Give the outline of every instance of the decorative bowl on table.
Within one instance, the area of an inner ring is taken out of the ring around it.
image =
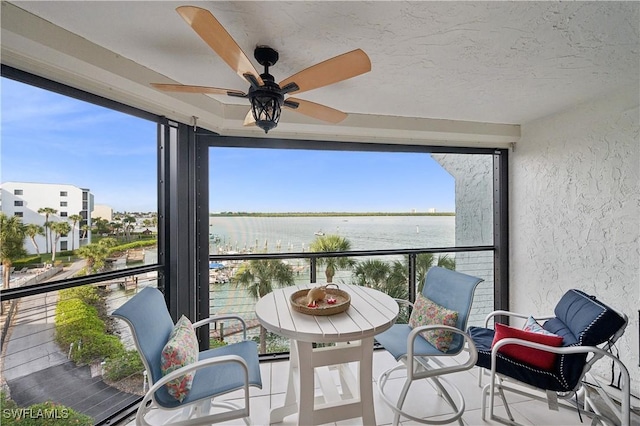
[[[321,287],[324,292],[324,297],[320,300],[315,300],[313,304],[309,301],[309,292],[320,289],[317,287],[310,289],[298,290],[291,295],[290,300],[292,308],[296,311],[304,314],[322,316],[332,315],[346,311],[349,308],[351,299],[348,293],[338,288],[337,284],[331,283]],[[328,286],[336,286],[334,288]]]

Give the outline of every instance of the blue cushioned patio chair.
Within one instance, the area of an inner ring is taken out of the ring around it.
[[[130,326],[135,344],[146,369],[149,388],[139,406],[136,417],[136,425],[150,425],[149,421],[165,424],[196,425],[224,422],[233,419],[242,418],[249,425],[249,386],[262,387],[256,342],[246,340],[246,324],[240,317],[235,315],[213,316],[193,324],[194,328],[210,323],[226,319],[239,320],[244,329],[244,341],[200,352],[197,361],[163,376],[161,370],[161,353],[174,326],[173,322],[168,312],[163,295],[158,289],[146,287],[120,307],[114,311],[112,315],[125,321]],[[187,396],[180,402],[169,394],[165,385],[169,381],[180,377],[189,372],[195,372],[192,387]],[[239,389],[243,389],[244,407],[224,400],[214,402],[214,398]],[[159,413],[161,409],[169,412]]]
[[[384,372],[378,379],[378,386],[382,398],[394,411],[394,425],[398,425],[401,415],[418,423],[441,424],[457,421],[462,425],[461,417],[465,408],[464,399],[461,392],[452,383],[442,376],[474,368],[477,356],[474,344],[465,331],[476,287],[483,279],[440,267],[433,267],[427,272],[422,294],[438,305],[458,313],[458,317],[455,327],[440,325],[431,325],[412,328],[407,324],[395,324],[388,330],[376,336],[376,340],[401,363]],[[438,392],[453,409],[453,413],[446,418],[440,417],[436,420],[425,419],[425,414],[409,413],[403,410],[404,401],[414,380],[427,379],[435,386]],[[427,330],[448,330],[454,333],[453,343],[445,353],[441,351],[424,339],[420,333]],[[389,378],[395,371],[406,370],[406,378],[404,386],[397,398],[392,398],[385,389]],[[451,358],[466,350],[467,358],[462,364],[459,361],[444,363],[444,358]],[[457,397],[457,404],[453,399],[448,390],[453,390]],[[397,299],[399,303],[414,306],[409,301]],[[446,388],[441,382],[447,383]]]
[[[548,402],[550,409],[557,410],[559,402],[576,410],[576,406],[566,402],[574,397],[583,399],[585,411],[594,418],[617,425],[630,426],[630,383],[628,371],[622,362],[611,353],[611,348],[624,332],[629,318],[625,314],[618,312],[580,290],[572,289],[565,293],[554,309],[554,316],[534,316],[537,321],[547,320],[543,325],[544,330],[563,337],[562,347],[553,347],[516,338],[501,339],[492,347],[494,332],[488,325],[498,315],[515,318],[527,319],[530,315],[504,311],[494,311],[487,316],[484,327],[470,327],[469,332],[478,350],[477,364],[481,369],[479,384],[485,371],[490,371],[490,381],[482,390],[483,395],[482,418],[486,419],[487,396],[489,396],[489,419],[508,424],[517,424],[509,408],[504,391],[508,391],[521,395]],[[593,364],[604,358],[618,367],[622,381],[619,403],[613,401],[605,391],[606,386],[600,385],[595,376],[588,373]],[[547,370],[530,365],[500,352],[501,348],[508,345],[517,345],[538,349],[557,354],[552,368]],[[590,395],[595,390],[617,419],[607,419]],[[502,399],[508,419],[495,415],[494,408],[496,390]]]

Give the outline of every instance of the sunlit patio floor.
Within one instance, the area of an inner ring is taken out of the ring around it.
[[[278,361],[261,363],[263,389],[251,389],[251,416],[253,425],[268,425],[270,409],[283,405],[285,396],[289,363],[288,361]],[[583,424],[576,409],[560,407],[559,411],[549,411],[547,403],[508,393],[507,398],[516,421],[524,425],[546,425],[581,426],[591,424],[591,420],[583,414]],[[500,423],[489,421],[483,421],[481,415],[481,392],[477,379],[479,372],[476,367],[468,371],[449,375],[450,379],[462,392],[465,399],[466,408],[462,421],[468,425],[491,425]],[[429,385],[422,383],[416,383],[412,387],[404,408],[422,418],[435,417],[446,412],[448,407]],[[393,357],[383,350],[377,350],[374,354],[374,400],[376,420],[377,425],[390,425],[393,420],[393,412],[383,401],[378,392],[377,379],[382,372],[397,364]],[[399,376],[388,381],[387,389],[400,391],[405,379]],[[355,418],[334,423],[336,425],[362,425],[362,418]],[[297,417],[295,414],[285,418],[279,425],[297,425]],[[495,413],[505,417],[505,412],[500,401]],[[225,423],[225,425],[245,425],[241,419]],[[401,425],[414,425],[419,423],[405,419],[401,419]],[[239,397],[240,393],[234,392],[224,399],[232,400]],[[638,424],[636,415],[631,424]],[[136,424],[132,421],[126,425]],[[485,377],[483,383],[488,382]],[[319,387],[316,392],[320,392]]]

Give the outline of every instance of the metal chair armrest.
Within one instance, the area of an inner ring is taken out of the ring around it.
[[[407,338],[407,373],[413,381],[415,379],[413,369],[408,367],[414,365],[414,346],[417,338],[421,338],[420,333],[425,331],[434,330],[446,330],[461,335],[468,347],[469,357],[466,362],[456,365],[439,368],[435,370],[429,370],[435,374],[420,375],[424,377],[435,375],[442,375],[470,369],[476,364],[478,356],[477,349],[471,337],[465,332],[455,327],[443,325],[426,325],[413,328]],[[454,354],[449,355],[443,352],[442,356],[453,356]]]
[[[238,315],[229,314],[227,315],[215,315],[193,323],[194,329],[209,323],[214,323],[223,320],[233,319],[238,320],[242,324],[243,332],[243,340],[247,340],[247,327],[246,323],[244,319]]]
[[[408,300],[404,299],[396,298],[393,299],[400,305],[407,305],[413,307],[414,305],[413,303]]]

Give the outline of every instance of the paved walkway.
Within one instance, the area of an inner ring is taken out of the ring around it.
[[[55,309],[58,298],[58,293],[54,292],[22,298],[18,303],[17,310],[11,326],[4,354],[3,377],[8,382],[27,375],[35,371],[41,370],[67,362],[67,355],[62,353],[54,340],[55,334]]]
[[[73,363],[69,361],[60,365],[47,368],[8,382],[13,400],[20,406],[28,406],[37,402],[50,401],[70,407],[77,411],[90,416],[94,419],[94,424],[105,420],[115,412],[128,406],[136,401],[139,396],[122,392],[104,383],[100,376],[92,377],[89,366],[78,367]]]
[[[93,417],[96,424],[119,407],[128,405],[134,401],[138,396],[122,392],[105,384],[99,375],[92,377],[91,370],[88,366],[79,367],[74,363],[68,360],[67,355],[55,342],[55,312],[58,296],[58,291],[21,298],[18,302],[17,309],[4,344],[1,364],[3,381],[8,385],[11,398],[20,406],[25,407],[35,403],[50,401],[68,406]],[[75,263],[52,278],[56,280],[68,278],[84,266],[84,261]]]
[[[54,340],[55,334],[55,310],[58,298],[58,292],[43,294],[25,297],[18,300],[17,310],[12,322],[8,335],[3,348],[3,360],[2,371],[4,380],[9,381],[49,367],[59,365],[67,361],[66,353],[62,352]],[[74,275],[85,266],[85,260],[74,263],[51,278],[57,280],[68,278]]]

